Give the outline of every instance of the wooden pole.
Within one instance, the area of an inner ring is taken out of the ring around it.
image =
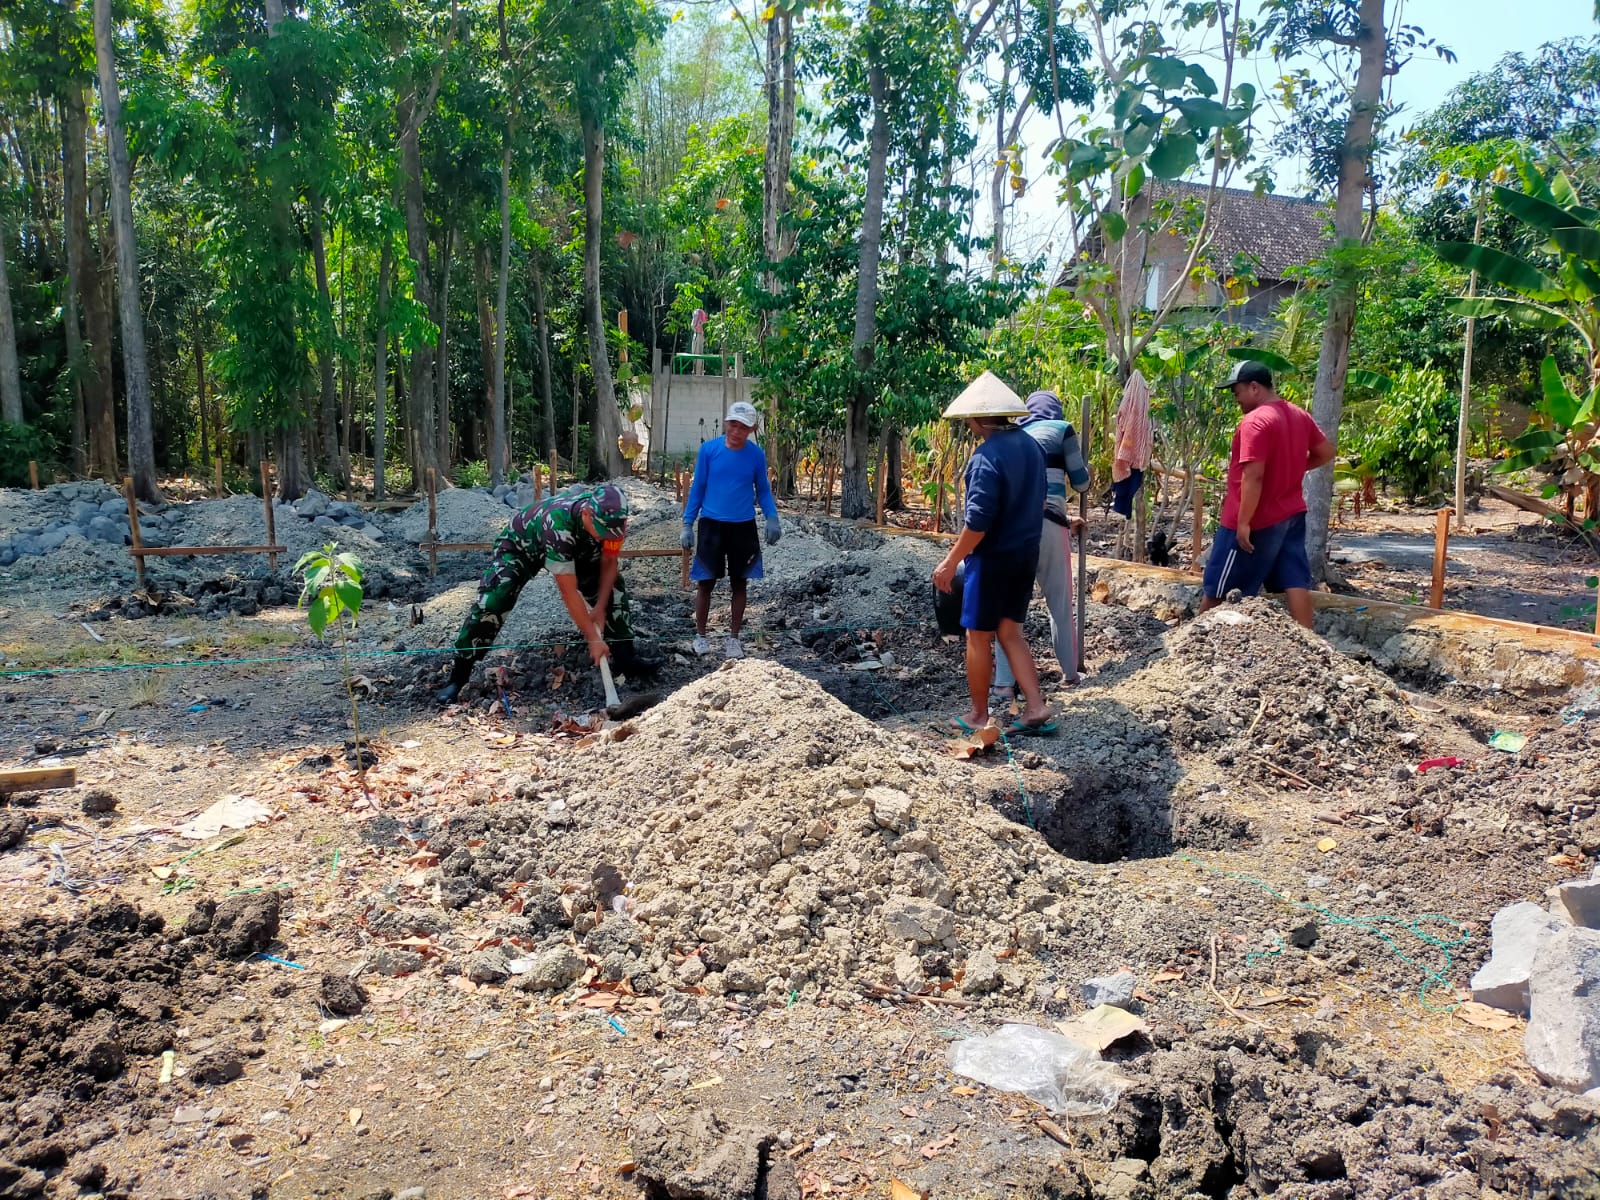
[[[1193,520],[1191,569],[1196,574],[1203,574],[1203,544],[1205,509],[1205,491],[1197,479],[1191,482],[1191,493],[1190,500]]]
[[[1144,563],[1147,558],[1147,516],[1149,493],[1149,476],[1147,472],[1143,485],[1135,495],[1134,522],[1134,545],[1131,559],[1137,563]]]
[[[534,501],[537,503],[542,497],[543,491],[542,487],[543,471],[543,465],[539,463],[535,463],[532,468],[534,496]]]
[[[426,473],[426,478],[428,509],[428,532],[430,571],[430,579],[437,576],[437,545],[438,539],[436,525],[436,471],[431,466]]]
[[[127,507],[130,530],[131,549],[135,562],[137,587],[142,590],[145,585],[145,564],[142,552],[143,548],[138,516],[137,502],[131,477],[124,476],[123,493]]]
[[[559,462],[558,451],[552,446],[549,462],[549,491],[553,496],[558,486],[558,466]]]
[[[38,465],[36,461],[30,460],[29,465],[29,470],[30,482],[32,490],[39,490],[39,478]]]
[[[260,470],[268,545],[276,545],[275,522],[269,464],[265,459],[260,462]],[[277,565],[277,553],[269,553],[269,570],[275,572]]]
[[[220,498],[224,495],[223,474],[223,464],[220,456],[214,460],[214,494],[216,498]]]
[[[684,590],[688,590],[690,586],[690,574],[692,551],[688,550],[681,550],[681,585]]]
[[[882,526],[885,521],[885,505],[888,464],[887,445],[880,450],[876,496],[876,524]]]
[[[1080,672],[1086,670],[1086,656],[1087,544],[1088,494],[1087,487],[1079,496],[1079,515],[1084,527],[1077,537],[1078,549],[1077,578],[1077,603],[1075,608],[1078,668]],[[1090,431],[1091,403],[1089,395],[1082,398],[1079,428],[1083,454],[1086,462],[1092,461]]]
[[[1431,588],[1429,607],[1440,611],[1443,607],[1445,579],[1446,552],[1450,533],[1450,519],[1453,514],[1453,509],[1447,506],[1439,509],[1436,515],[1436,526]]]

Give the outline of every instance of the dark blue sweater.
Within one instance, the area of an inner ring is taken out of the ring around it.
[[[1038,551],[1046,491],[1046,466],[1044,453],[1036,440],[1020,429],[1007,429],[993,433],[976,448],[966,468],[966,527],[986,534],[973,553],[983,556]]]

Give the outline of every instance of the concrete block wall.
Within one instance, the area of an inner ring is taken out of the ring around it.
[[[664,369],[653,372],[649,401],[640,424],[651,471],[659,470],[664,449],[669,464],[687,458],[692,461],[702,443],[720,435],[726,409],[738,401],[753,401],[757,381],[743,374],[740,366],[730,359],[727,376],[678,374],[670,377]]]

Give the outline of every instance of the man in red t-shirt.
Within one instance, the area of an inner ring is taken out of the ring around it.
[[[1332,461],[1336,450],[1308,413],[1279,397],[1273,390],[1271,372],[1258,361],[1240,361],[1221,388],[1230,389],[1244,414],[1233,437],[1222,522],[1205,568],[1202,612],[1218,605],[1233,589],[1250,596],[1265,590],[1284,592],[1291,615],[1303,626],[1312,628],[1311,575],[1305,544],[1304,475]]]

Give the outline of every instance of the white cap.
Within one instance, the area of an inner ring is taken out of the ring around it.
[[[758,428],[760,421],[759,411],[749,402],[739,401],[729,407],[725,419],[743,424],[752,430]]]
[[[1023,400],[1005,383],[989,371],[985,371],[958,396],[944,411],[943,418],[950,419],[993,417],[997,418],[1029,416],[1029,412]]]

